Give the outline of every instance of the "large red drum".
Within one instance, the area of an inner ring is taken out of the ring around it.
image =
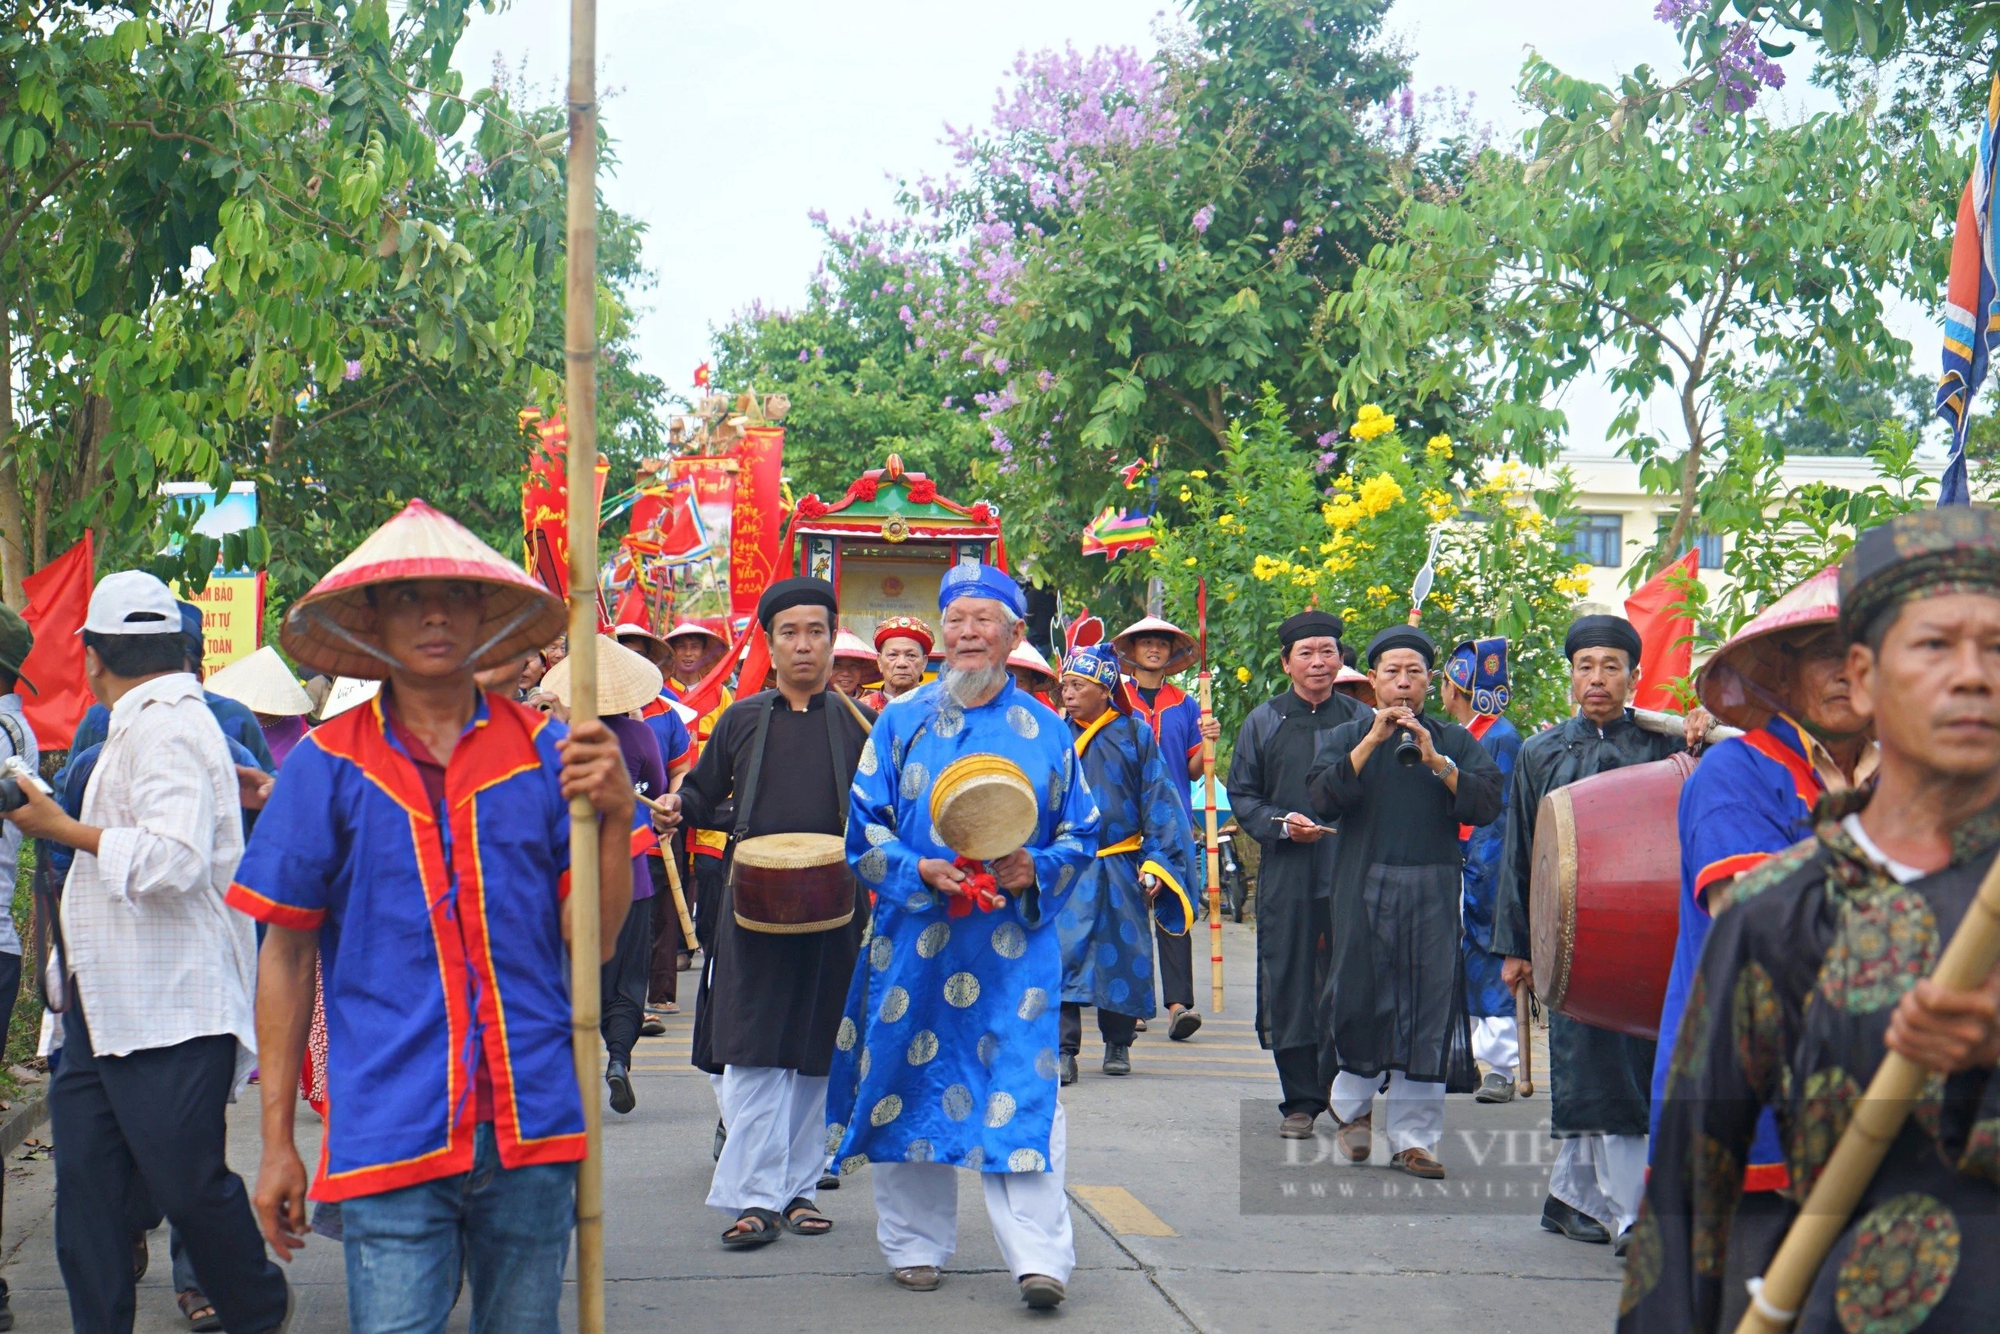
[[[1678,933],[1679,872],[1678,799],[1695,758],[1682,754],[1658,761],[1595,775],[1549,793],[1539,807],[1533,848],[1530,911],[1534,986],[1542,1001],[1570,1018],[1634,1036],[1655,1038]]]

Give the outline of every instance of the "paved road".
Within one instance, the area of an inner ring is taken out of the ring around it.
[[[1409,1334],[1600,1334],[1614,1320],[1619,1269],[1607,1247],[1578,1245],[1540,1231],[1535,1222],[1549,1155],[1546,1094],[1499,1109],[1450,1098],[1443,1155],[1454,1171],[1444,1186],[1422,1187],[1388,1168],[1382,1143],[1371,1166],[1332,1165],[1325,1143],[1286,1146],[1276,1139],[1276,1079],[1250,1024],[1255,986],[1250,927],[1227,927],[1227,1008],[1186,1045],[1143,1034],[1129,1079],[1097,1074],[1101,1051],[1087,1019],[1082,1081],[1065,1092],[1079,1267],[1058,1318],[1065,1329],[1142,1334],[1378,1329],[1386,1317]],[[665,1037],[641,1042],[636,1113],[606,1117],[608,1321],[611,1330],[760,1331],[833,1326],[877,1332],[999,1328],[1045,1319],[1022,1308],[991,1239],[978,1190],[961,1188],[961,1251],[938,1294],[904,1294],[885,1279],[865,1173],[821,1201],[838,1228],[823,1240],[788,1236],[758,1252],[723,1253],[716,1238],[728,1221],[704,1208],[715,1106],[706,1078],[686,1066],[686,1016]],[[9,1162],[4,1244],[18,1330],[62,1330],[68,1317],[52,1244],[52,1170],[47,1160]],[[295,1332],[317,1334],[345,1329],[340,1247],[316,1238],[290,1270],[299,1295]],[[140,1288],[140,1334],[185,1330],[171,1299],[164,1228],[152,1236],[153,1267]],[[258,1147],[253,1100],[231,1111],[231,1160],[249,1178]],[[318,1126],[308,1111],[299,1134],[307,1163],[315,1161]],[[452,1328],[467,1327],[463,1301]]]

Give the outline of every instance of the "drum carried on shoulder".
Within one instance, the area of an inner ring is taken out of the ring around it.
[[[1681,789],[1697,760],[1680,753],[1655,762],[1600,773],[1546,794],[1538,811],[1532,856],[1531,915],[1534,989],[1547,1005],[1573,1019],[1640,1038],[1656,1038],[1678,931],[1680,849],[1677,813]]]
[[[849,924],[855,912],[857,888],[846,859],[845,840],[839,835],[791,832],[742,839],[735,847],[730,870],[734,920],[741,929],[768,934],[803,934],[829,931]]]

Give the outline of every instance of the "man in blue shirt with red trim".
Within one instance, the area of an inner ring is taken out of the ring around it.
[[[1121,687],[1117,706],[1152,727],[1162,755],[1175,767],[1184,762],[1187,779],[1201,777],[1203,740],[1218,740],[1221,728],[1214,718],[1203,719],[1199,702],[1165,679],[1169,675],[1186,669],[1195,660],[1195,642],[1186,632],[1160,618],[1147,616],[1127,627],[1110,641],[1130,677]],[[1169,1010],[1169,1038],[1183,1042],[1201,1027],[1201,1016],[1194,1011],[1193,932],[1191,928],[1176,937],[1156,925],[1157,956],[1162,998]],[[1176,783],[1197,842],[1205,845],[1202,825],[1197,821],[1189,783]],[[1194,864],[1205,865],[1202,856]]]
[[[328,674],[386,679],[376,698],[311,732],[289,756],[227,900],[270,926],[259,962],[257,1029],[266,1069],[298,1069],[311,1020],[315,953],[322,955],[329,1111],[312,1198],[342,1203],[350,1328],[356,1331],[442,1331],[464,1275],[470,1281],[474,1328],[554,1331],[574,1213],[575,1164],[585,1155],[584,1114],[572,1059],[570,998],[565,980],[570,799],[584,795],[601,816],[598,914],[607,959],[630,904],[633,793],[617,743],[599,719],[561,723],[475,686],[474,673],[554,638],[564,623],[563,603],[452,520],[415,500],[288,610],[281,641],[294,660]],[[253,1198],[267,1241],[287,1261],[305,1233],[306,1176],[293,1143],[296,1092],[290,1078],[263,1084],[263,1161]]]
[[[1683,1011],[1713,919],[1734,879],[1814,834],[1814,808],[1823,794],[1864,784],[1872,777],[1876,757],[1867,722],[1851,708],[1846,642],[1838,631],[1837,567],[1829,567],[1782,598],[1735,635],[1705,664],[1697,684],[1703,706],[1720,721],[1745,731],[1709,748],[1682,789],[1678,812],[1681,848],[1679,931],[1661,1018],[1652,1082],[1652,1135],[1655,1144]],[[1744,1200],[1731,1236],[1731,1254],[1743,1256],[1746,1277],[1759,1273],[1793,1211],[1781,1194],[1790,1181],[1774,1116],[1763,1111],[1744,1171]]]

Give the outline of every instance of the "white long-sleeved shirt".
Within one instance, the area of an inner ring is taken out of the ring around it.
[[[84,796],[80,821],[103,830],[97,855],[78,852],[66,882],[62,913],[68,962],[97,1055],[116,1056],[223,1033],[239,1040],[239,1080],[254,1061],[255,932],[253,922],[223,901],[243,851],[237,777],[228,747],[193,674],[175,673],[146,682],[121,697],[111,711],[107,740]]]

